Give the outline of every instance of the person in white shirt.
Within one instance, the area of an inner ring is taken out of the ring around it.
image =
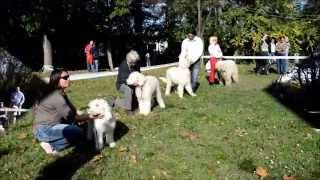
[[[215,36],[211,36],[209,39],[209,44],[210,42],[208,49],[209,55],[212,56],[217,57],[215,58],[220,58],[224,55],[223,54],[220,47],[218,43],[218,38]]]
[[[21,109],[23,104],[24,104],[25,100],[25,97],[22,91],[21,91],[19,86],[17,86],[15,91],[13,91],[10,95],[10,97],[11,107],[16,108],[19,110]],[[17,115],[19,115],[22,113],[19,111],[17,111]]]
[[[260,59],[256,60],[256,74],[269,74],[270,64],[268,59]],[[269,56],[269,36],[266,34],[265,33],[262,39],[261,46],[261,56]]]
[[[200,69],[200,58],[203,52],[203,46],[204,48],[203,42],[201,38],[195,35],[196,34],[195,31],[194,31],[187,33],[187,38],[182,41],[180,57],[179,59],[182,60],[187,58],[190,62],[190,66],[189,68],[191,72],[191,82],[193,91],[195,91],[198,85],[198,82],[197,82]]]
[[[276,47],[275,40],[276,39],[272,38],[270,44],[270,48],[271,56],[275,56],[276,51]]]

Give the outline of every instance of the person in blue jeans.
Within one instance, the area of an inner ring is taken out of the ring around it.
[[[93,70],[94,72],[98,72],[99,70],[99,54],[98,47],[97,47],[95,42],[94,41],[92,49],[93,57]]]
[[[281,36],[276,44],[276,55],[279,56],[287,56],[288,54],[289,45],[286,41],[284,36]],[[288,59],[277,59],[277,70],[280,75],[285,75],[287,73],[288,69]]]
[[[78,123],[93,120],[93,117],[91,117],[87,114],[77,115],[76,109],[69,100],[65,90],[70,86],[70,80],[68,72],[64,70],[54,70],[50,76],[49,88],[51,92],[43,98],[36,103],[33,108],[34,115],[35,119],[33,127],[33,132],[36,139],[40,142],[40,146],[44,149],[47,154],[54,154],[70,146],[74,145],[79,147],[81,145],[83,146],[85,142],[85,138],[84,134],[83,129],[78,126]]]
[[[196,36],[196,31],[192,30],[188,32],[187,36],[182,42],[181,47],[181,51],[179,57],[179,61],[181,60],[185,61],[189,61],[190,65],[189,70],[190,68],[191,74],[191,83],[193,91],[195,91],[199,85],[198,80],[199,73],[200,71],[200,67],[201,63],[200,58],[203,52],[204,45],[202,40],[200,37]]]

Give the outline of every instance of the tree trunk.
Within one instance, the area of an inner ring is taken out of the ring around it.
[[[107,46],[107,57],[109,66],[111,71],[113,71],[114,70],[112,58],[111,47],[110,41],[108,39]]]
[[[197,2],[198,16],[198,20],[197,35],[200,36],[202,39],[201,32],[202,21],[201,12],[202,14],[201,9],[201,0],[198,0]]]
[[[53,70],[52,61],[52,48],[51,44],[46,35],[44,35],[43,38],[43,48],[44,60],[43,69],[42,67],[44,73],[45,72],[49,72]]]

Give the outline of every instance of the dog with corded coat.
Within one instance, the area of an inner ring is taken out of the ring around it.
[[[161,94],[160,84],[158,79],[156,77],[152,76],[146,76],[139,72],[136,71],[131,73],[130,74],[127,80],[127,84],[130,85],[135,86],[135,91],[137,98],[139,106],[139,113],[144,115],[148,115],[151,111],[152,105],[152,99],[155,94],[155,96],[157,101],[160,107],[161,108],[165,108],[165,104]]]
[[[165,94],[166,96],[170,95],[171,91],[171,88],[175,85],[177,85],[177,92],[179,97],[183,99],[184,89],[186,89],[186,90],[190,96],[196,96],[196,95],[193,91],[191,83],[191,73],[189,69],[190,64],[191,64],[189,59],[185,56],[184,56],[179,55],[179,60],[178,67],[172,67],[166,70],[166,78],[162,77],[160,77],[161,80],[166,83],[166,89]]]

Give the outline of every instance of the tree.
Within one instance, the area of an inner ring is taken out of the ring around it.
[[[221,39],[220,43],[227,54],[232,54],[237,50],[241,55],[250,50],[258,52],[263,34],[267,33],[276,38],[282,35],[287,35],[290,39],[291,47],[291,52],[301,52],[302,48],[298,40],[304,37],[309,37],[304,39],[308,39],[316,42],[319,38],[319,28],[312,19],[302,16],[295,6],[293,0],[278,0],[270,2],[266,0],[228,1],[206,1],[176,0],[169,4],[171,12],[168,20],[169,28],[174,34],[173,38],[180,42],[187,30],[193,28],[197,23],[198,34],[202,36],[205,40],[211,35],[217,35]]]

